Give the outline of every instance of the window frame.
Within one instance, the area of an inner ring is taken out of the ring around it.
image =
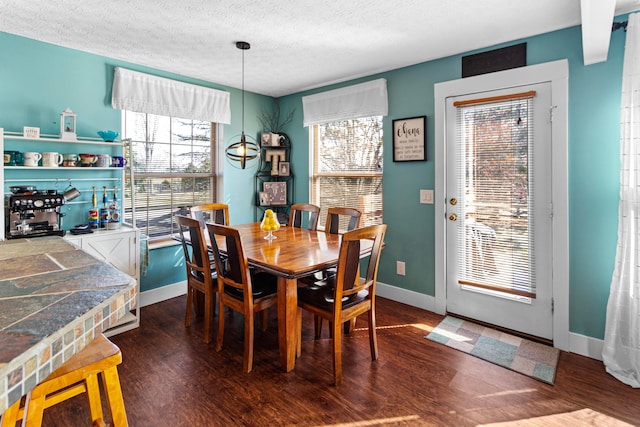
[[[122,133],[125,144],[125,150],[128,154],[127,160],[128,164],[124,182],[125,190],[123,194],[123,213],[126,219],[130,219],[132,226],[139,228],[135,221],[139,216],[140,206],[134,202],[137,195],[134,184],[136,179],[153,179],[164,178],[171,180],[185,178],[203,178],[208,177],[209,181],[211,198],[202,203],[216,202],[219,198],[222,182],[221,175],[220,146],[222,125],[210,121],[210,139],[209,162],[212,168],[208,174],[193,172],[172,172],[170,167],[166,173],[154,172],[136,172],[133,167],[130,149],[131,141],[157,143],[169,145],[170,151],[174,144],[179,144],[173,132],[173,120],[181,120],[206,123],[205,121],[194,119],[188,119],[157,115],[149,113],[141,113],[122,110]],[[146,141],[149,137],[146,131],[145,141],[129,138],[126,132],[127,114],[137,114],[154,115],[168,119],[170,124],[166,140]],[[139,229],[147,235],[151,246],[162,247],[174,242],[172,235],[176,232],[174,216],[182,206],[174,205],[173,196],[169,205],[172,212],[171,224],[167,233],[152,236],[148,234],[149,227]],[[130,197],[126,198],[125,194],[128,189]],[[148,210],[146,205],[144,211]]]
[[[362,212],[362,218],[360,226],[365,226],[375,224],[382,224],[384,219],[383,179],[384,175],[383,155],[380,156],[381,166],[380,170],[370,171],[341,171],[337,172],[333,171],[319,172],[318,169],[320,162],[318,161],[320,148],[319,142],[320,134],[320,126],[326,125],[324,123],[310,125],[310,146],[309,167],[310,171],[309,180],[309,198],[311,203],[318,205],[321,209],[319,216],[318,229],[324,230],[326,221],[327,209],[334,206],[323,206],[319,201],[323,198],[320,194],[320,180],[323,178],[369,178],[374,179],[378,178],[381,180],[379,196],[380,213],[378,221],[367,221],[367,212]],[[384,153],[384,142],[383,123],[384,115],[337,120],[336,122],[351,120],[366,119],[372,117],[377,117],[379,121],[381,134],[380,140],[381,148]],[[342,206],[355,208],[361,210],[358,206]]]

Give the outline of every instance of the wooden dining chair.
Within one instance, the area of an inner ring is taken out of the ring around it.
[[[190,327],[192,310],[201,315],[201,308],[200,299],[204,299],[204,313],[205,321],[204,340],[207,344],[212,341],[213,321],[215,309],[215,301],[217,289],[216,272],[209,257],[205,232],[199,220],[180,215],[175,215],[175,219],[178,226],[183,249],[186,268],[187,284],[187,301],[185,319],[185,327]]]
[[[340,249],[336,276],[328,279],[332,282],[331,286],[309,287],[302,287],[298,291],[297,332],[298,332],[297,349],[298,357],[301,352],[302,310],[306,310],[319,317],[329,320],[332,326],[334,377],[334,384],[339,385],[342,380],[342,325],[363,314],[368,313],[368,321],[370,348],[372,360],[376,360],[378,356],[375,309],[375,297],[377,274],[381,251],[387,226],[382,224],[357,229],[343,234]],[[366,269],[366,275],[363,279],[359,276],[361,241],[366,239],[373,241],[373,245]]]
[[[325,226],[325,232],[332,234],[339,234],[343,232],[351,231],[360,227],[361,213],[358,209],[343,207],[332,207],[328,208]],[[320,286],[332,282],[328,278],[336,275],[336,267],[330,267],[317,274],[315,286]],[[321,336],[323,321],[322,317],[315,316],[315,336],[318,340]],[[345,332],[349,333],[354,327],[356,323],[352,322],[345,325]],[[330,334],[332,329],[330,326]]]
[[[318,206],[311,204],[304,204],[294,204],[290,207],[289,226],[299,228],[303,228],[305,213],[308,213],[308,219],[306,222],[306,229],[311,230],[316,230],[318,222],[320,209]]]
[[[224,225],[230,225],[229,218],[229,209],[227,204],[219,203],[207,203],[205,204],[197,205],[189,207],[191,218],[199,220],[202,224],[203,229],[206,222],[212,222]]]
[[[214,224],[208,222],[206,226],[209,234],[217,271],[218,297],[218,312],[223,314],[225,306],[244,314],[244,345],[243,368],[245,372],[250,373],[253,367],[255,314],[262,313],[261,321],[262,329],[266,331],[268,308],[277,304],[277,277],[265,272],[250,269],[238,230],[230,227]],[[225,315],[219,315],[216,345],[216,351],[221,351],[223,344]],[[222,256],[217,243],[216,237],[224,238],[226,245],[226,256]]]
[[[111,421],[110,425],[114,427],[123,427],[128,425],[122,392],[116,365],[122,364],[122,354],[119,348],[103,335],[99,334],[81,350],[58,368],[28,393],[24,401],[19,400],[7,409],[2,416],[1,427],[16,427],[16,423],[30,427],[42,426],[44,410],[81,394],[86,393],[91,419],[93,426],[105,425],[102,405],[102,401],[98,377],[101,377],[107,400]]]

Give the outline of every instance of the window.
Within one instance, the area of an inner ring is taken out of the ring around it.
[[[312,151],[311,202],[321,207],[319,224],[322,228],[326,221],[326,215],[328,207],[348,207],[357,209],[362,213],[361,226],[365,226],[382,223],[383,136],[382,123],[382,115],[362,118],[336,121],[312,126]]]
[[[177,231],[174,219],[174,214],[187,214],[189,206],[213,202],[216,194],[215,147],[216,123],[125,111],[123,111],[123,137],[132,141],[127,148],[127,159],[132,159],[134,176],[133,191],[130,181],[131,177],[127,175],[125,179],[125,195],[124,199],[125,219],[132,222],[135,217],[135,225],[153,241],[165,238]]]

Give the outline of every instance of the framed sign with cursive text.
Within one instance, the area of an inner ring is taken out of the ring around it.
[[[412,161],[426,161],[426,115],[417,117],[393,120],[393,162]]]

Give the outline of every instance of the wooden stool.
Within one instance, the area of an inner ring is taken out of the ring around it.
[[[104,425],[100,388],[98,382],[98,374],[101,374],[111,416],[113,427],[128,426],[117,368],[122,361],[121,350],[101,333],[92,342],[52,373],[28,394],[23,405],[18,401],[8,408],[2,416],[1,427],[15,427],[16,423],[24,419],[26,427],[41,426],[42,422],[44,409],[86,392],[90,410],[92,422],[94,426]]]

